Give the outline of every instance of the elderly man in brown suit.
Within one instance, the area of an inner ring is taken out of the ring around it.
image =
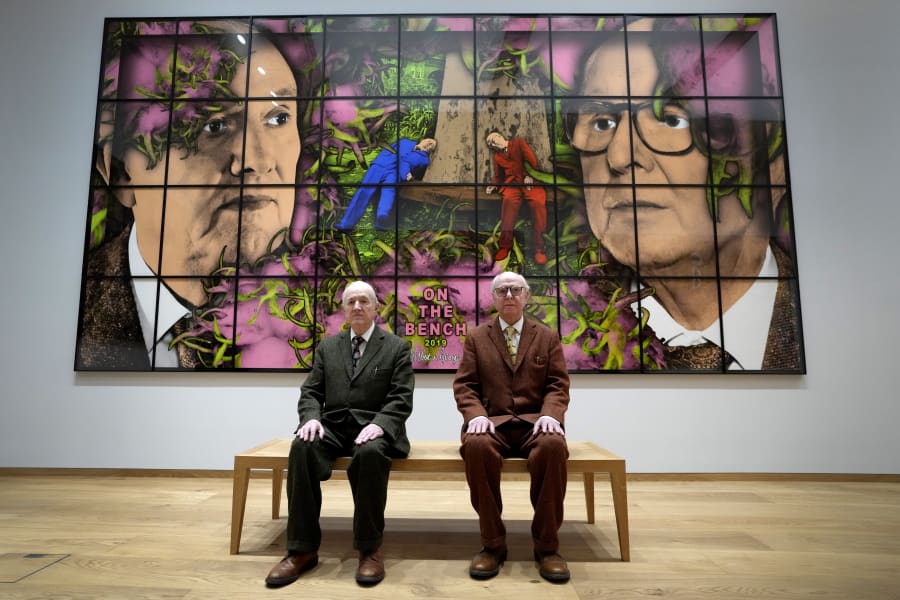
[[[541,576],[552,582],[568,582],[570,575],[566,562],[559,554],[558,532],[563,520],[563,505],[566,489],[568,452],[563,425],[569,399],[569,379],[558,333],[543,324],[524,318],[524,308],[530,296],[529,286],[521,275],[506,271],[493,279],[491,289],[498,317],[470,332],[467,337],[463,356],[454,381],[454,393],[458,408],[464,419],[461,453],[465,462],[471,501],[479,517],[482,548],[472,560],[469,572],[474,579],[486,579],[497,575],[507,555],[506,530],[501,517],[502,505],[500,483],[503,458],[522,457],[527,459],[531,480],[530,498],[535,512],[531,528],[535,557]]]

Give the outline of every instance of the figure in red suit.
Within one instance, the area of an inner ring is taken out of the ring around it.
[[[537,160],[533,151],[525,140],[520,138],[507,139],[497,131],[490,131],[485,139],[488,146],[493,152],[494,177],[492,185],[486,187],[486,193],[491,194],[498,190],[502,197],[501,220],[500,226],[501,234],[499,249],[494,258],[498,261],[505,259],[508,255],[513,243],[513,229],[523,200],[527,201],[533,220],[533,241],[535,262],[540,265],[546,264],[547,258],[544,252],[544,234],[547,226],[546,195],[542,186],[534,186],[533,178],[526,173],[526,163],[537,171]]]

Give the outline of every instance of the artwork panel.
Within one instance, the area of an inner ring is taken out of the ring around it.
[[[471,186],[414,186],[403,186],[398,193],[399,200],[397,214],[399,226],[397,244],[398,275],[470,276],[474,277],[479,265],[477,238],[474,231],[474,207],[464,199],[473,195]]]
[[[292,186],[266,187],[254,187],[244,186],[239,197],[240,221],[240,248],[238,260],[239,264],[261,264],[284,249],[290,243],[289,239],[292,220],[295,214],[296,188]]]
[[[550,95],[552,81],[550,76],[550,37],[548,16],[510,16],[476,17],[475,68],[478,95],[497,97],[535,96]]]
[[[485,186],[502,184],[513,178],[518,184],[525,174],[542,183],[553,183],[554,136],[552,135],[554,119],[553,105],[549,100],[541,98],[511,98],[492,100],[478,100],[476,119],[476,155],[477,181]],[[527,146],[516,150],[505,162],[502,155],[490,146],[487,137],[497,132],[507,141],[517,138],[523,140]],[[498,153],[502,159],[498,167]],[[531,155],[535,159],[532,166]]]
[[[574,278],[559,278],[559,303],[558,324],[568,369],[575,372],[618,371],[632,372],[653,371],[663,368],[663,350],[661,342],[655,338],[645,342],[642,314],[637,303],[639,295],[629,291],[622,281],[611,277],[592,276]]]
[[[738,302],[725,311],[722,321],[723,327],[723,347],[734,360],[728,370],[760,371],[800,371],[799,299],[796,295],[795,281],[790,279],[759,278],[743,280],[722,280],[723,290],[730,286],[739,285],[748,289]]]
[[[484,141],[479,138],[476,129],[475,101],[470,98],[451,97],[437,99],[436,106],[432,104],[428,108],[434,110],[434,113],[423,113],[421,135],[431,137],[437,141],[437,147],[431,158],[431,163],[421,179],[424,185],[476,184],[476,154],[472,150]],[[466,202],[474,203],[474,196],[469,194],[464,197]]]
[[[288,22],[267,20],[263,21],[255,20],[252,37],[254,48],[272,42],[293,72],[297,87],[296,95],[300,98],[313,98],[321,96],[325,92],[324,57],[324,33],[314,30],[315,24],[298,25]],[[309,31],[301,31],[297,29],[309,29]],[[255,60],[251,55],[251,63]]]
[[[476,279],[476,325],[479,326],[497,317],[498,313],[494,305],[494,298],[491,289],[491,283],[493,278],[503,272],[502,268],[498,267],[491,273],[486,273]]]
[[[420,24],[424,29],[406,31],[402,32],[400,38],[400,72],[401,76],[399,94],[403,96],[460,96],[471,97],[475,90],[475,76],[472,63],[473,33],[469,31],[453,31],[436,28],[441,27],[436,20],[423,19]]]
[[[86,275],[101,276],[118,276],[127,274],[123,267],[124,263],[95,260],[94,256],[113,240],[123,237],[127,239],[133,223],[132,211],[123,201],[129,202],[134,192],[129,188],[114,188],[106,185],[98,178],[90,192],[84,267]]]
[[[311,199],[311,206],[315,208],[317,214],[313,223],[316,227],[316,231],[313,237],[320,239],[330,239],[340,234],[336,226],[346,210],[346,207],[356,188],[335,185],[308,186]]]
[[[366,31],[336,30],[329,24],[326,35],[324,74],[328,83],[327,95],[337,97],[396,97],[399,91],[398,69],[399,57],[399,37],[396,31],[383,32],[371,30]]]
[[[718,207],[718,217],[714,217],[709,201],[708,188],[700,186],[686,187],[662,187],[646,185],[632,188],[597,188],[609,192],[590,201],[589,217],[593,222],[602,223],[606,227],[601,236],[601,243],[619,263],[637,271],[640,278],[653,277],[715,277],[717,270],[717,232],[720,251],[728,239],[737,241],[738,230],[749,221],[737,201],[722,200]]]
[[[238,20],[211,19],[197,22],[168,20],[152,21],[115,21],[107,23],[107,32],[105,37],[102,88],[102,97],[110,99],[142,99],[163,100],[171,98],[222,97],[234,96],[229,86],[235,75],[236,65],[246,63],[249,28],[246,23]],[[171,70],[174,63],[178,69]]]
[[[723,372],[731,365],[730,357],[722,351],[721,319],[722,311],[729,308],[729,290],[723,292],[721,280],[714,276],[695,275],[645,278],[629,282],[631,308],[635,315],[640,315],[642,331],[642,343],[662,344],[661,369],[670,372],[692,372],[696,371]]]
[[[624,22],[621,17],[561,17],[552,19],[551,50],[551,63],[550,76],[552,80],[552,91],[555,96],[562,97],[577,95],[593,95],[592,91],[578,84],[585,80],[585,70],[588,65],[587,60],[594,49],[601,46],[618,47],[625,48],[625,36],[622,26]]]
[[[347,329],[346,316],[341,301],[345,287],[350,283],[357,280],[364,280],[372,286],[375,292],[377,303],[376,308],[375,325],[395,334],[397,318],[397,279],[393,277],[324,277],[318,280],[316,302],[316,322],[315,345],[330,336],[336,335]]]
[[[155,92],[159,93],[158,85],[169,85],[163,97],[170,98],[172,76],[166,65],[174,54],[177,33],[190,34],[190,23],[180,23],[175,19],[163,19],[147,21],[125,19],[121,20],[107,20],[105,25],[103,54],[101,66],[101,97],[108,99],[145,99]]]
[[[341,303],[343,291],[347,284],[360,278],[356,277],[344,277],[320,276],[316,282],[316,300],[315,309],[317,327],[315,331],[314,344],[315,353],[315,346],[327,337],[338,334],[346,328],[346,318]],[[376,294],[379,304],[383,307],[384,297],[376,288]],[[376,323],[381,326],[385,324],[383,317],[376,317]],[[372,281],[368,280],[370,284],[375,285]]]
[[[171,102],[120,101],[101,104],[99,108],[96,147],[96,167],[99,175],[105,183],[111,186],[165,186],[169,143],[184,145],[189,138],[168,132]]]
[[[328,34],[349,33],[354,34],[377,33],[395,33],[399,31],[400,25],[400,17],[395,15],[348,15],[346,16],[334,16],[326,18],[326,30]]]
[[[773,187],[770,192],[775,209],[775,216],[773,226],[774,232],[770,246],[777,249],[786,255],[784,276],[796,277],[798,273],[797,266],[798,262],[796,253],[795,232],[792,201],[789,188],[781,187]]]
[[[138,244],[146,261],[156,270],[157,262],[153,259],[159,255],[161,245],[162,255],[157,272],[164,276],[181,276],[204,277],[211,275],[223,265],[235,265],[238,260],[238,233],[241,218],[242,194],[240,186],[223,187],[183,188],[170,187],[165,190],[138,190],[135,214]],[[147,207],[154,206],[152,214],[145,214],[142,204]]]
[[[254,17],[252,21],[253,29],[266,31],[276,34],[322,34],[325,27],[325,18],[320,16],[291,16],[287,17]]]
[[[386,276],[395,273],[395,251],[397,228],[395,206],[397,202],[398,186],[389,184],[379,185],[367,183],[356,186],[344,186],[337,188],[342,204],[346,204],[346,208],[340,211],[338,220],[334,224],[333,233],[343,247],[355,273],[359,274]]]
[[[142,315],[135,301],[133,280],[127,273],[127,254],[124,249],[117,252],[105,252],[103,256],[93,255],[95,262],[102,260],[112,263],[108,268],[94,267],[95,271],[118,271],[126,273],[120,277],[86,277],[82,291],[75,361],[75,370],[124,371],[149,371],[151,366],[153,330],[155,326],[156,300],[155,292],[147,299]],[[156,286],[156,278],[143,279],[151,286]],[[149,330],[145,341],[142,318]]]
[[[318,218],[314,227],[305,232],[301,248],[310,272],[315,272],[318,277],[334,276],[353,279],[367,275],[384,264],[393,264],[391,235],[380,231],[381,237],[377,244],[370,211],[363,216],[364,221],[353,228],[342,229],[338,226],[347,209],[346,205],[359,188],[355,186],[320,186],[314,190],[318,212]],[[385,241],[390,245],[384,246]]]
[[[259,276],[242,276],[235,280],[221,282],[216,291],[220,296],[215,308],[204,313],[200,333],[209,344],[207,361],[218,367],[217,357],[232,357],[234,369],[307,369],[311,367],[313,345],[318,326],[315,313],[316,297],[315,277],[295,276],[296,264],[289,264],[273,263]]]
[[[455,371],[461,360],[464,342],[469,329],[476,326],[476,277],[434,276],[399,277],[397,281],[397,333],[409,341],[413,357],[413,367],[420,370],[443,371]]]
[[[320,166],[327,172],[328,182],[332,180],[341,184],[357,184],[364,181],[369,168],[383,151],[390,153],[388,148],[400,140],[399,116],[396,100],[385,101],[368,98],[327,98],[322,101],[321,124],[322,133]]]
[[[700,17],[704,42],[704,58],[707,74],[707,93],[711,96],[727,96],[756,95],[773,97],[782,95],[775,18],[771,15],[746,15],[711,15]]]
[[[470,33],[474,31],[475,23],[474,16],[437,14],[435,15],[428,15],[401,17],[401,31],[406,32],[431,31],[437,33],[447,32],[466,33]]]

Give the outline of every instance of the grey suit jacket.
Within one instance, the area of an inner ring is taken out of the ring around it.
[[[348,413],[361,427],[373,422],[383,429],[396,457],[408,456],[410,446],[405,427],[406,420],[412,412],[414,383],[414,377],[409,344],[403,339],[376,326],[368,342],[355,374],[353,373],[349,330],[325,339],[316,347],[312,369],[302,387],[298,405],[299,421],[301,425],[313,418],[319,420],[328,428],[328,420],[339,420]]]

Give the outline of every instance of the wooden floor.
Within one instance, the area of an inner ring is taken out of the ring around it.
[[[350,496],[346,479],[325,483],[321,564],[290,587],[267,591],[262,578],[283,553],[286,516],[271,521],[269,480],[251,479],[241,554],[229,555],[231,478],[208,478],[16,475],[0,477],[0,597],[4,599],[248,599],[285,597],[325,599],[389,598],[393,600],[429,598],[460,599],[652,598],[745,600],[749,599],[900,600],[900,482],[697,481],[631,481],[628,488],[632,562],[621,563],[608,484],[597,482],[597,524],[587,526],[580,483],[572,480],[565,508],[571,519],[561,529],[562,554],[569,560],[572,581],[558,586],[540,579],[531,560],[527,482],[519,480],[503,483],[510,547],[509,560],[497,578],[481,583],[467,576],[468,561],[478,548],[477,526],[462,480],[391,482],[385,546],[387,579],[376,587],[363,590],[354,583],[355,555],[351,548]]]

